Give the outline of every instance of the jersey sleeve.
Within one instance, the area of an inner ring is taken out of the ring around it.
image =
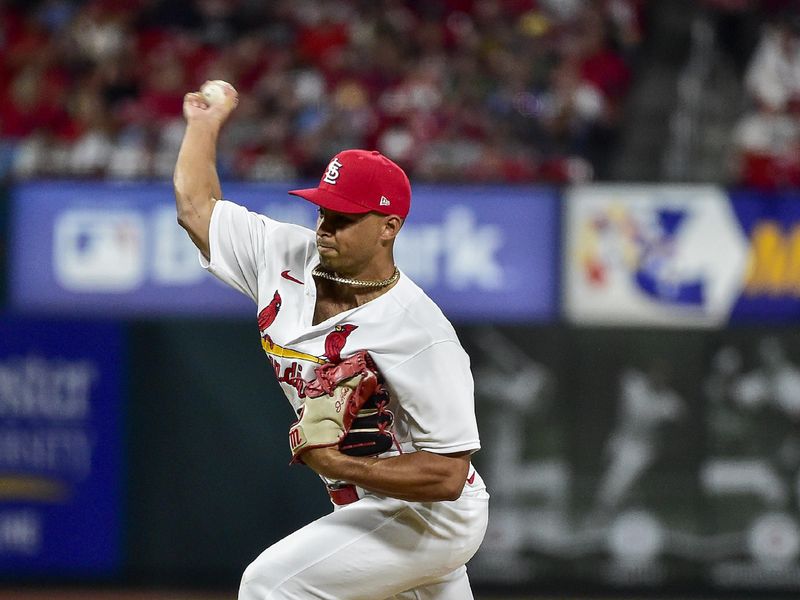
[[[449,340],[435,343],[409,359],[389,370],[385,375],[389,384],[410,421],[409,425],[414,448],[438,453],[449,453],[479,450],[480,444],[475,412],[474,387],[467,354],[457,342]]]
[[[201,253],[200,258],[201,265],[223,282],[257,301],[258,295],[258,257],[262,252],[267,226],[261,216],[251,212],[245,208],[229,201],[219,200],[214,205],[209,227],[209,244],[210,260],[206,260]]]
[[[232,202],[221,200],[215,203],[209,227],[209,243],[210,261],[200,255],[200,264],[221,281],[258,302],[258,286],[277,277],[276,264],[296,268],[304,263],[309,253],[309,240],[313,238],[313,232],[304,228],[275,221]]]

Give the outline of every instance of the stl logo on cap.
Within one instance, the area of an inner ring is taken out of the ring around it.
[[[411,197],[410,183],[402,168],[379,152],[359,149],[342,150],[332,158],[323,174],[318,187],[288,191],[290,194],[298,196],[326,209],[347,214],[361,214],[369,212],[376,212],[386,215],[395,215],[405,218],[409,212]]]
[[[329,164],[322,181],[335,186],[336,182],[340,175],[339,170],[343,165],[336,156]]]

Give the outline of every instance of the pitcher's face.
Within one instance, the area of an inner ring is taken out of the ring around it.
[[[316,231],[316,243],[322,267],[342,275],[355,276],[364,271],[381,250],[383,243],[383,236],[387,217],[376,213],[351,214],[332,211],[324,208],[320,208]]]

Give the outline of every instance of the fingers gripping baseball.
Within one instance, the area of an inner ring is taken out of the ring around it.
[[[201,121],[212,122],[220,125],[226,121],[238,104],[238,93],[232,85],[221,80],[205,81],[200,91],[188,93],[184,96],[183,109],[184,116],[187,121]]]
[[[316,377],[305,387],[306,399],[299,420],[289,429],[289,442],[293,457],[292,462],[302,462],[301,455],[307,449],[338,445],[345,440],[356,423],[362,428],[363,419],[377,420],[378,408],[365,407],[381,388],[376,370],[367,352],[362,351],[338,363],[329,363],[318,367],[315,373]],[[379,419],[385,422],[385,416]]]

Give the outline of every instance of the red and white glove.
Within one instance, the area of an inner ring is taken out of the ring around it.
[[[292,463],[302,462],[301,455],[304,451],[313,448],[337,446],[344,452],[360,456],[380,453],[387,437],[390,445],[394,438],[388,430],[393,422],[393,414],[386,409],[388,396],[379,381],[379,376],[373,361],[366,351],[361,351],[337,363],[327,363],[317,367],[314,379],[305,386],[306,399],[298,420],[289,429],[289,442],[293,457]]]

